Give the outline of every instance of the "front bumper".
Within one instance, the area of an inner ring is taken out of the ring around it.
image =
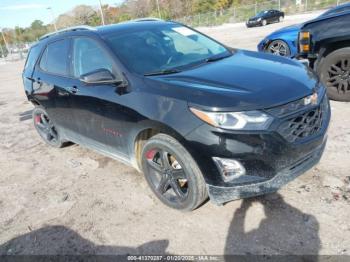
[[[229,201],[244,198],[275,192],[284,185],[293,180],[310,169],[319,162],[325,147],[326,141],[321,145],[321,146],[311,153],[298,161],[293,165],[283,170],[278,173],[271,179],[256,183],[232,187],[224,187],[212,185],[208,184],[207,187],[210,199],[214,203],[219,205]]]
[[[275,191],[282,186],[308,170],[318,162],[324,150],[327,137],[327,131],[331,115],[329,103],[324,88],[320,88],[318,92],[320,100],[316,105],[309,104],[305,107],[304,98],[279,107],[265,110],[276,118],[267,131],[229,131],[220,129],[203,124],[186,136],[188,147],[199,166],[205,179],[210,198],[215,203],[220,204],[232,200],[259,195]],[[237,160],[245,169],[245,174],[234,178],[230,181],[225,181],[217,166],[214,164],[213,157]]]
[[[261,21],[256,21],[258,20],[254,21],[247,21],[246,23],[247,27],[251,27],[261,25]]]
[[[271,41],[268,39],[263,39],[257,46],[257,50],[260,52],[265,52],[268,45]]]

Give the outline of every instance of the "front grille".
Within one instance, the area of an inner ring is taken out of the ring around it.
[[[323,124],[327,117],[329,109],[328,100],[325,95],[322,101],[319,106],[305,112],[303,112],[299,115],[295,117],[288,119],[279,126],[278,131],[288,142],[297,142],[317,134],[322,128]]]

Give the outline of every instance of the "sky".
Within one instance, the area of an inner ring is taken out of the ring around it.
[[[24,27],[28,27],[33,21],[37,19],[42,20],[45,24],[52,22],[52,14],[50,10],[47,10],[48,6],[52,8],[55,18],[59,15],[72,9],[77,5],[85,4],[87,5],[96,6],[100,5],[98,0],[30,0],[0,0],[0,28],[12,28],[16,26]],[[120,4],[123,0],[101,0],[102,4],[108,4],[114,6]]]

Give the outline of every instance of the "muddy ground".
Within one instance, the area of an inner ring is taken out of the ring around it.
[[[154,198],[143,177],[133,169],[122,164],[76,145],[60,149],[51,148],[42,142],[33,127],[31,119],[32,105],[27,102],[22,88],[21,73],[23,62],[0,64],[0,254],[131,254],[135,253],[172,254],[350,254],[350,116],[350,103],[331,102],[332,116],[327,147],[321,162],[313,169],[281,189],[278,193],[242,201],[234,201],[220,207],[209,202],[191,213],[183,213],[167,208]],[[246,29],[243,24],[229,25],[213,28],[199,29],[232,46],[254,50],[257,43],[266,34],[286,25],[301,22],[316,14],[288,17],[283,23],[270,25],[263,28]]]

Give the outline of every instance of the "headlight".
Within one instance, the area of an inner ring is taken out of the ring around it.
[[[191,112],[195,114],[199,118],[210,125],[221,128],[225,129],[236,130],[264,130],[268,128],[271,123],[273,119],[272,117],[262,112],[258,111],[231,112],[211,112],[199,110],[200,109],[190,108]]]
[[[260,22],[261,20],[261,18],[258,18],[257,21]]]

